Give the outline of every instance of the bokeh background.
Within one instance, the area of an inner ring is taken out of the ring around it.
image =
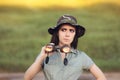
[[[25,71],[33,62],[39,53],[41,49],[41,47],[49,43],[51,37],[46,30],[50,27],[54,27],[56,24],[57,20],[61,15],[66,14],[70,14],[76,17],[78,21],[78,24],[85,26],[86,30],[86,35],[79,39],[78,49],[83,51],[87,53],[94,61],[104,72],[115,71],[120,71],[120,0],[0,0],[0,72],[25,72]]]

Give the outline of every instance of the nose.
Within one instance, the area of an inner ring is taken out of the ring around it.
[[[68,31],[66,31],[66,37],[69,37],[70,36],[70,32]]]

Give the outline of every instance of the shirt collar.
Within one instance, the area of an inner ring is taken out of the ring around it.
[[[78,53],[77,49],[71,48],[71,53],[77,54]]]

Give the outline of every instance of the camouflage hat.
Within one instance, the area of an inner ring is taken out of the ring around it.
[[[77,22],[76,18],[70,15],[64,15],[62,16],[58,19],[57,24],[55,27],[51,28],[48,29],[48,31],[52,36],[56,30],[62,25],[64,24],[68,24],[76,28],[76,33],[77,37],[79,37],[83,36],[85,32],[85,28],[82,26],[77,24]]]

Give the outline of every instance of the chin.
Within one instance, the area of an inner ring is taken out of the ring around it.
[[[70,45],[70,43],[66,43],[68,42],[64,43],[64,45]]]

